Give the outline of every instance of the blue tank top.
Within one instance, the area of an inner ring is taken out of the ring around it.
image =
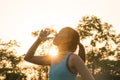
[[[51,65],[49,75],[49,80],[75,80],[76,78],[76,74],[74,74],[71,72],[69,70],[67,66],[67,62],[68,58],[69,57],[71,53],[67,53],[64,57],[60,63],[55,64],[53,60],[51,63]]]

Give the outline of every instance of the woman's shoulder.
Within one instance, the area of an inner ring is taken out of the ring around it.
[[[80,56],[74,53],[70,55],[69,61],[72,63],[76,63],[82,60]]]
[[[79,58],[79,54],[78,56],[77,54],[72,52],[70,56],[72,58],[70,59]]]

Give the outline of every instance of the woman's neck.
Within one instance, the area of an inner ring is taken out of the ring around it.
[[[54,58],[54,63],[56,63],[56,64],[60,62],[62,62],[60,61],[64,58],[68,51],[62,51],[64,50],[60,51],[59,49],[58,55],[55,57]]]
[[[59,50],[58,53],[58,55],[66,55],[68,51],[66,50]]]

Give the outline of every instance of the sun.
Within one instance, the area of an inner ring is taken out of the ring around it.
[[[57,55],[57,51],[58,51],[56,47],[54,46],[53,45],[50,49],[50,51],[49,55],[52,56],[56,56]]]

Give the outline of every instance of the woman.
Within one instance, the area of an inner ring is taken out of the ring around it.
[[[25,60],[30,62],[33,63],[40,65],[51,65],[50,71],[49,74],[49,80],[75,80],[76,78],[77,73],[79,73],[81,76],[82,80],[95,80],[93,76],[91,74],[88,69],[84,64],[85,60],[85,51],[83,45],[78,41],[80,41],[79,38],[79,34],[73,29],[69,27],[66,27],[60,30],[60,31],[55,37],[53,41],[53,44],[57,46],[58,48],[58,55],[55,57],[54,58],[50,56],[34,56],[36,50],[40,43],[46,40],[47,40],[47,36],[51,33],[50,32],[45,30],[40,32],[39,36],[32,46],[30,48],[25,56]],[[80,57],[77,55],[73,53],[76,51],[77,45],[79,45],[79,53]]]

